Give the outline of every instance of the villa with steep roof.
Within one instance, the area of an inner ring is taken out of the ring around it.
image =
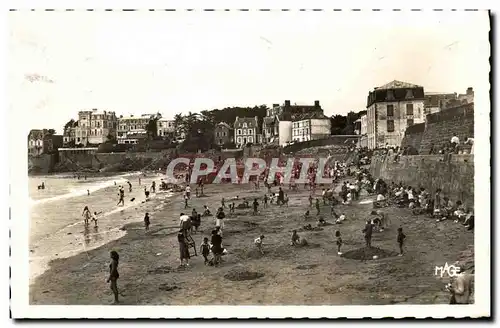
[[[425,118],[424,104],[425,100],[424,88],[421,86],[405,82],[394,80],[369,92],[367,99],[367,144],[370,149],[379,148],[387,146],[400,146],[407,127],[424,122]]]

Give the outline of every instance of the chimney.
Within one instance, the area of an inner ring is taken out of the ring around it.
[[[290,100],[285,100],[285,105],[284,103],[285,107],[290,107]]]
[[[468,87],[466,93],[468,95],[472,95],[473,93],[473,88],[472,87]]]
[[[319,100],[315,100],[314,105],[315,108],[318,109],[320,108],[320,101]]]

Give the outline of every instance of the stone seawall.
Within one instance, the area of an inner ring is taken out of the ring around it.
[[[452,155],[448,161],[444,161],[444,155],[419,155],[417,156],[402,156],[398,163],[394,163],[392,158],[388,158],[384,156],[374,156],[371,163],[370,170],[372,174],[375,178],[379,177],[387,181],[402,182],[407,185],[417,188],[421,186],[433,193],[438,187],[443,190],[444,195],[455,201],[460,200],[469,206],[474,207],[474,155]]]

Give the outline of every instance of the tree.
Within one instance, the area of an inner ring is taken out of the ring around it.
[[[155,139],[158,137],[157,124],[158,120],[161,118],[161,114],[158,113],[150,119],[146,127],[146,130],[148,134],[148,138],[151,139]]]
[[[66,123],[64,127],[64,131],[66,131],[70,128],[74,127],[76,123],[72,118],[71,120],[70,120]]]

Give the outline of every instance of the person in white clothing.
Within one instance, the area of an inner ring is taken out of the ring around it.
[[[262,255],[264,254],[262,247],[263,243],[263,239],[266,237],[263,235],[261,235],[261,236],[255,239],[254,242],[254,243],[257,247]]]

